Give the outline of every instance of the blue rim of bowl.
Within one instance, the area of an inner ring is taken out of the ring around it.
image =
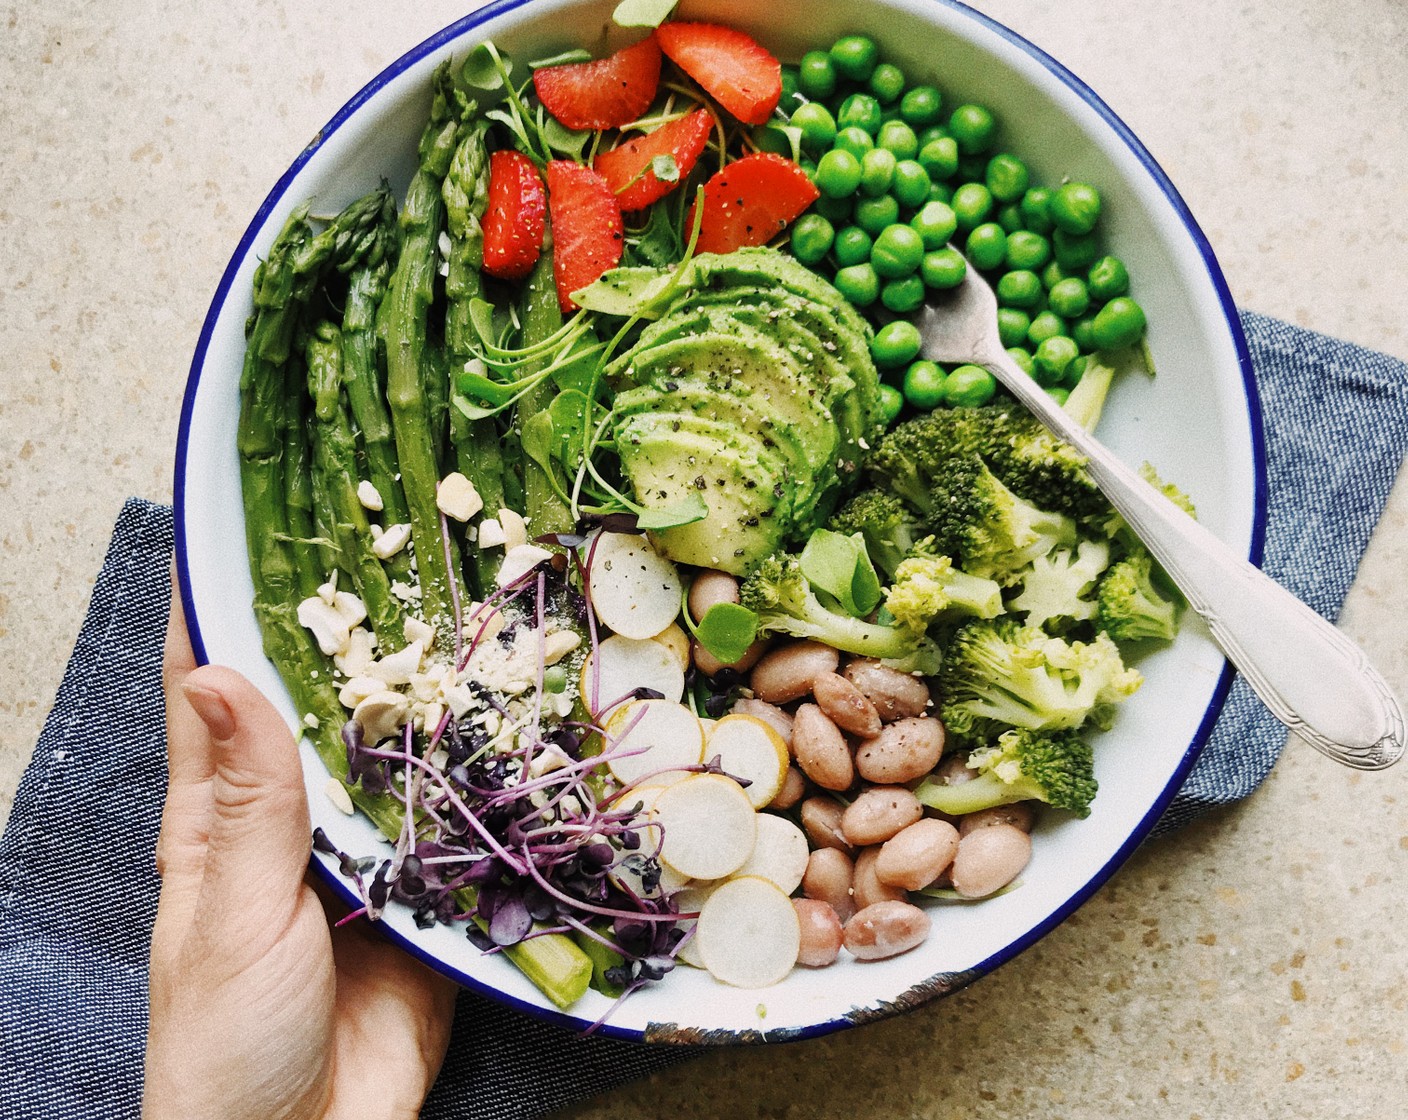
[[[185,468],[194,402],[210,341],[235,277],[270,213],[281,203],[296,176],[325,141],[385,85],[422,59],[493,19],[531,4],[534,0],[496,0],[440,30],[392,63],[347,101],[297,157],[264,199],[238,244],[218,284],[194,352],[179,420],[174,485],[176,566],[181,598],[197,663],[209,662],[191,592],[185,537]],[[1056,59],[1003,24],[957,0],[932,0],[936,5],[958,11],[1036,60],[1086,103],[1122,141],[1168,199],[1201,257],[1221,307],[1238,356],[1246,403],[1254,472],[1253,521],[1248,557],[1259,565],[1264,549],[1267,513],[1267,481],[1261,406],[1246,340],[1232,296],[1210,244],[1168,176],[1130,129],[1092,89]],[[1177,793],[1207,741],[1225,703],[1234,675],[1233,667],[1225,661],[1217,686],[1186,752],[1163,791],[1116,853],[1078,890],[1043,921],[965,973],[962,984],[970,983],[1024,951],[1071,915],[1102,886],[1146,838]],[[412,956],[466,987],[542,1021],[577,1031],[589,1025],[585,1019],[513,997],[429,954],[409,938],[388,927],[384,932]],[[858,1025],[857,1021],[844,1016],[787,1032],[786,1041],[815,1037]],[[315,859],[313,865],[350,908],[362,904],[335,869]],[[603,1024],[594,1033],[627,1041],[646,1042],[646,1032]]]

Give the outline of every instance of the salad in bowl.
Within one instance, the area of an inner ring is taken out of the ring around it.
[[[1237,347],[1216,274],[1170,190],[1143,162],[1062,160],[1050,137],[1023,145],[1067,88],[1060,73],[958,9],[895,8],[949,48],[946,66],[915,59],[852,21],[813,41],[716,11],[626,2],[602,35],[596,5],[492,6],[402,61],[286,177],[231,266],[198,354],[181,445],[181,576],[198,648],[279,692],[303,735],[317,861],[354,907],[449,975],[555,1019],[624,1036],[681,1041],[784,1038],[870,1019],[962,985],[1030,941],[1092,890],[1148,828],[1190,762],[1227,685],[1222,664],[1149,554],[1095,487],[1080,455],[1032,420],[980,367],[924,361],[914,313],[977,268],[995,287],[1008,352],[1079,422],[1157,464],[1170,497],[1233,525],[1256,496],[1209,477],[1209,466],[1239,468],[1250,404],[1222,384],[1203,402],[1227,448],[1195,448],[1120,420],[1121,411],[1186,368],[1187,354]],[[1036,90],[1023,117],[960,63],[984,50]],[[1158,341],[1183,299],[1200,312],[1170,363]],[[1151,202],[1129,183],[1152,178]]]

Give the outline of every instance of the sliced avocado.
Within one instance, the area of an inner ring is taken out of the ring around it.
[[[693,261],[693,288],[699,292],[751,285],[766,288],[782,288],[813,300],[833,310],[844,328],[868,339],[872,330],[855,309],[835,288],[805,266],[788,256],[766,248],[745,248],[726,254],[700,254]],[[691,297],[687,292],[674,303],[687,302]]]

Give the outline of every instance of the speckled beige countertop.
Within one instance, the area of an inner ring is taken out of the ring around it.
[[[466,9],[445,0],[264,0],[236,6],[149,0],[24,5],[8,0],[0,13],[0,723],[0,818],[4,815],[60,678],[118,509],[129,494],[168,502],[178,403],[200,320],[231,250],[268,188],[319,126],[379,68]],[[910,1117],[1393,1118],[1408,1115],[1408,765],[1376,776],[1352,774],[1293,742],[1269,782],[1250,802],[1144,848],[1074,917],[1025,954],[960,994],[908,1016],[823,1040],[768,1050],[717,1053],[574,1110],[577,1119]],[[1173,178],[1216,249],[1239,304],[1408,358],[1403,288],[1408,276],[1408,9],[1398,0],[1310,0],[1233,4],[1212,0],[1113,5],[1097,0],[980,0],[977,6],[1037,42],[1087,80],[1134,129]],[[1345,607],[1342,623],[1408,697],[1403,574],[1408,568],[1408,483],[1400,480]]]

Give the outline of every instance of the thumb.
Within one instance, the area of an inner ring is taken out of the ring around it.
[[[182,683],[182,693],[206,727],[212,747],[211,813],[201,909],[219,919],[248,908],[255,900],[267,915],[270,909],[292,904],[299,895],[310,852],[310,823],[297,745],[288,727],[273,705],[238,672],[215,665],[194,669]]]

